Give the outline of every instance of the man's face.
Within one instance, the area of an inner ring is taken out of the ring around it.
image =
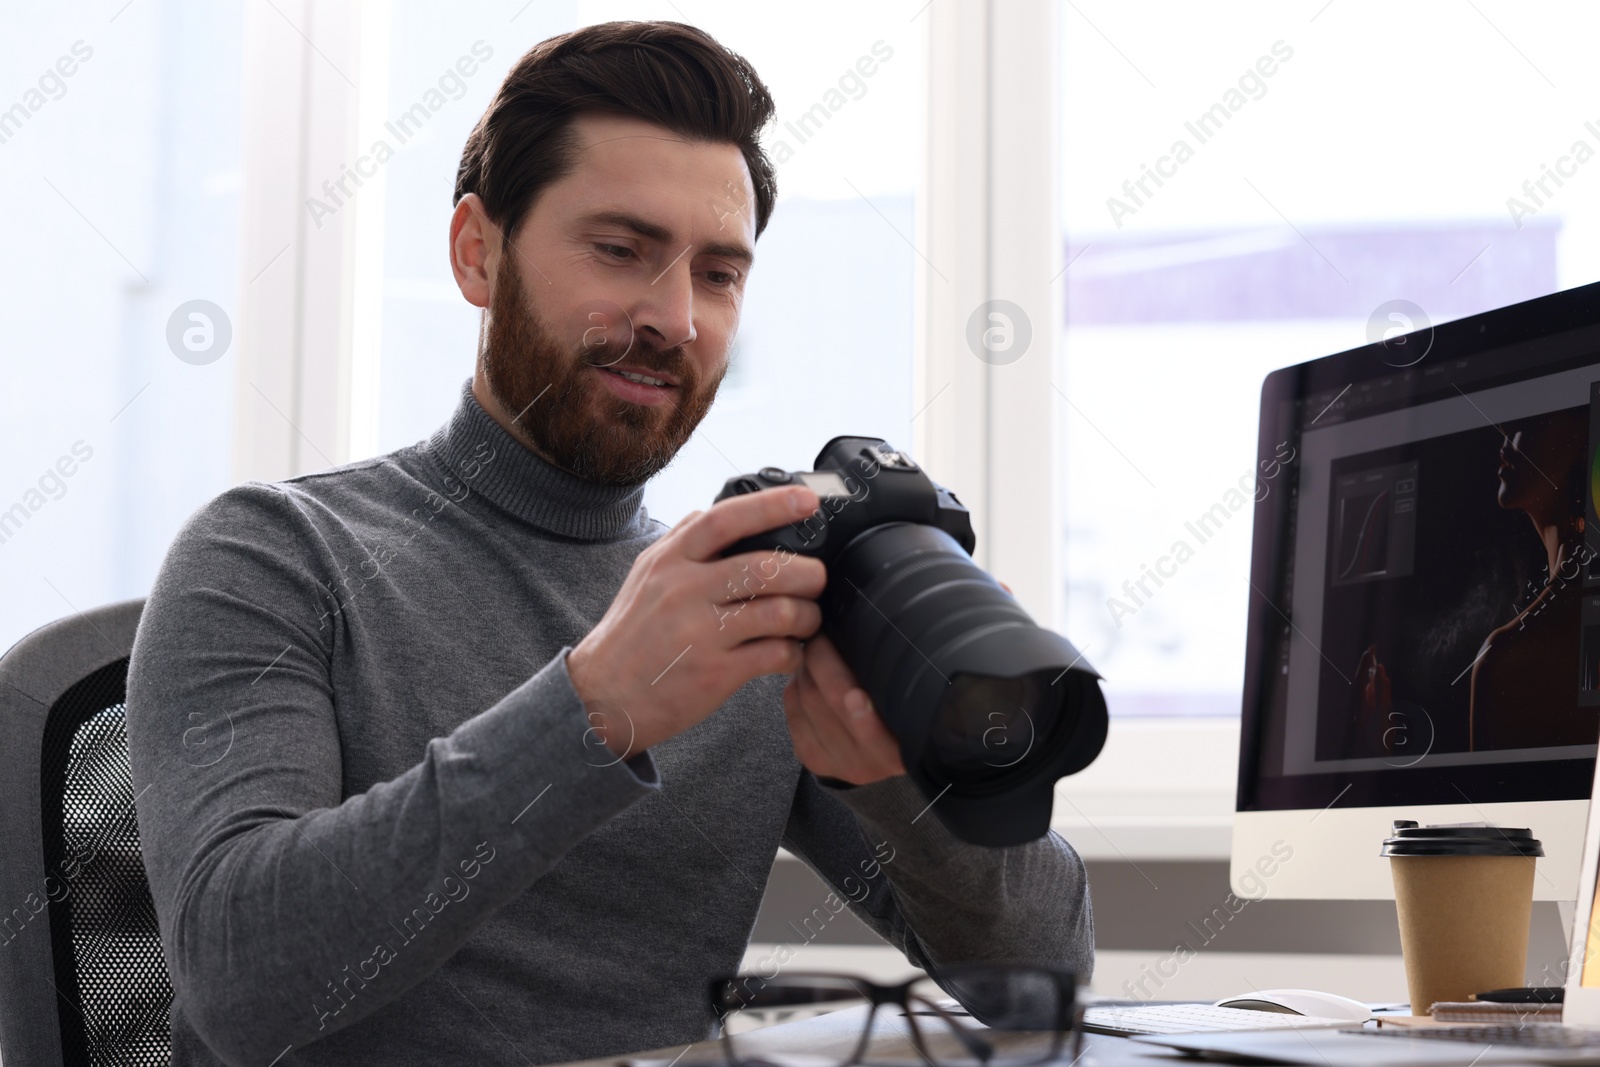
[[[754,193],[741,153],[733,144],[689,143],[674,133],[637,119],[586,114],[572,124],[576,145],[573,172],[541,191],[510,247],[488,260],[492,294],[482,370],[490,393],[519,433],[546,459],[586,479],[612,484],[636,484],[654,475],[675,455],[707,412],[727,367],[754,247]]]

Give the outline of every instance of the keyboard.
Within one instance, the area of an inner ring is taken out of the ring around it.
[[[1393,1027],[1359,1032],[1392,1036],[1461,1041],[1487,1045],[1495,1044],[1535,1048],[1572,1049],[1600,1046],[1600,1030],[1586,1029],[1551,1022],[1522,1024],[1484,1024],[1452,1026]]]
[[[1084,1010],[1083,1029],[1092,1032],[1120,1035],[1148,1034],[1163,1035],[1194,1033],[1340,1028],[1354,1026],[1350,1019],[1336,1019],[1262,1010],[1217,1007],[1209,1004],[1189,1004],[1091,1007]]]

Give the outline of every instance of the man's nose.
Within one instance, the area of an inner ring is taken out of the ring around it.
[[[649,283],[639,295],[634,316],[634,328],[643,333],[660,348],[667,349],[691,343],[695,340],[693,278],[686,250]]]

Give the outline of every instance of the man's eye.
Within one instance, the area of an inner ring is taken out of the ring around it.
[[[595,246],[603,253],[608,256],[619,259],[624,259],[632,256],[632,250],[624,246],[600,243]]]
[[[738,280],[738,275],[730,272],[714,271],[709,271],[706,275],[707,279],[714,285],[722,287],[731,285]]]

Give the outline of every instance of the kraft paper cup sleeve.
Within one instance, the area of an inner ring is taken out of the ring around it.
[[[1390,858],[1405,967],[1413,1014],[1428,1014],[1434,1002],[1464,1001],[1480,991],[1523,985],[1536,858],[1544,852],[1526,829],[1473,826],[1421,827],[1396,823],[1396,836],[1385,841],[1382,854]]]

